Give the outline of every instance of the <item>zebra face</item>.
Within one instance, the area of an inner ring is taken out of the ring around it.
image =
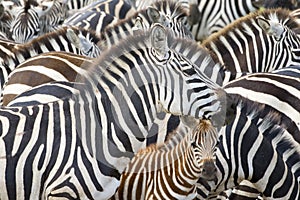
[[[151,24],[158,23],[171,30],[175,36],[180,37],[188,38],[192,39],[193,37],[189,29],[188,19],[188,15],[186,11],[180,2],[174,3],[176,2],[168,1],[161,1],[163,2],[158,3],[160,2],[155,3],[148,7],[146,11],[149,18],[150,25]],[[169,4],[171,5],[166,5]]]
[[[200,120],[199,124],[193,129],[191,140],[192,138],[192,145],[194,149],[194,156],[197,163],[201,171],[201,178],[207,181],[217,181],[217,169],[215,165],[215,154],[216,148],[218,141],[218,134],[216,130],[212,124],[210,120]]]
[[[15,41],[20,43],[24,43],[38,36],[40,28],[39,19],[37,12],[36,12],[32,9],[21,9],[16,15],[14,20],[12,22],[11,28],[10,30],[12,34],[12,37]]]

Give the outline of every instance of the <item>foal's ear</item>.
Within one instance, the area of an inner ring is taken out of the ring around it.
[[[167,53],[169,48],[168,47],[167,36],[167,32],[165,28],[161,25],[160,24],[156,24],[152,27],[151,32],[151,45],[160,55],[164,57]]]
[[[277,22],[276,22],[269,20],[266,19],[261,16],[260,16],[256,18],[259,26],[268,34],[275,37],[277,39],[275,40],[280,40],[283,34],[284,30],[284,29],[283,25]]]

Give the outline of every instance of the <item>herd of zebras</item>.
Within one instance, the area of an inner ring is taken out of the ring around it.
[[[300,2],[292,0],[22,0],[0,0],[0,73],[1,94],[0,117],[0,200],[11,199],[220,199],[300,199],[300,8]]]

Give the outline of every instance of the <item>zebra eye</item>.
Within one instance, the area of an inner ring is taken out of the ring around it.
[[[35,29],[34,34],[35,36],[39,35],[40,29]]]
[[[194,148],[198,147],[197,146],[195,141],[191,143],[191,146]]]

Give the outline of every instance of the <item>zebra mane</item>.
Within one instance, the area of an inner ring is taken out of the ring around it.
[[[210,54],[209,50],[204,47],[205,46],[200,45],[193,40],[188,39],[184,38],[176,38],[176,43],[173,41],[168,41],[172,48],[181,53],[193,63],[199,67],[200,69],[202,65],[208,66],[206,65],[213,66],[218,62],[217,56],[214,54]]]
[[[144,31],[138,30],[140,31],[136,31],[134,35],[130,35],[123,39],[119,42],[113,45],[109,48],[103,51],[99,57],[95,59],[95,65],[91,66],[90,70],[92,74],[99,70],[104,71],[108,71],[107,70],[100,67],[100,69],[98,66],[99,64],[103,66],[107,66],[107,63],[112,63],[115,59],[119,57],[125,53],[130,51],[134,49],[138,49],[146,47],[146,48],[150,48],[151,47],[150,42],[150,38],[151,30],[145,31]],[[174,50],[180,54],[180,52],[176,49],[175,49],[173,44],[184,44],[185,42],[189,43],[181,47],[180,49],[183,49],[186,45],[186,47],[190,47],[191,50],[195,50],[197,46],[194,42],[186,40],[179,38],[175,38],[171,32],[167,30],[168,31],[167,36],[168,34],[168,45],[170,49]],[[185,57],[189,60],[189,58],[192,58],[192,54],[191,54],[187,56],[183,55]],[[204,51],[199,48],[199,54],[205,53],[204,52]]]
[[[290,10],[281,8],[278,8],[274,9],[270,9],[258,10],[238,19],[225,27],[218,32],[212,35],[202,42],[204,46],[209,43],[214,42],[220,37],[222,36],[229,37],[228,33],[233,32],[236,30],[241,30],[241,31],[245,30],[245,25],[247,25],[252,29],[254,28],[253,24],[253,20],[254,22],[258,16],[262,16],[266,19],[275,20],[292,30],[296,30],[299,29],[299,23],[297,23],[297,18],[293,17]]]

